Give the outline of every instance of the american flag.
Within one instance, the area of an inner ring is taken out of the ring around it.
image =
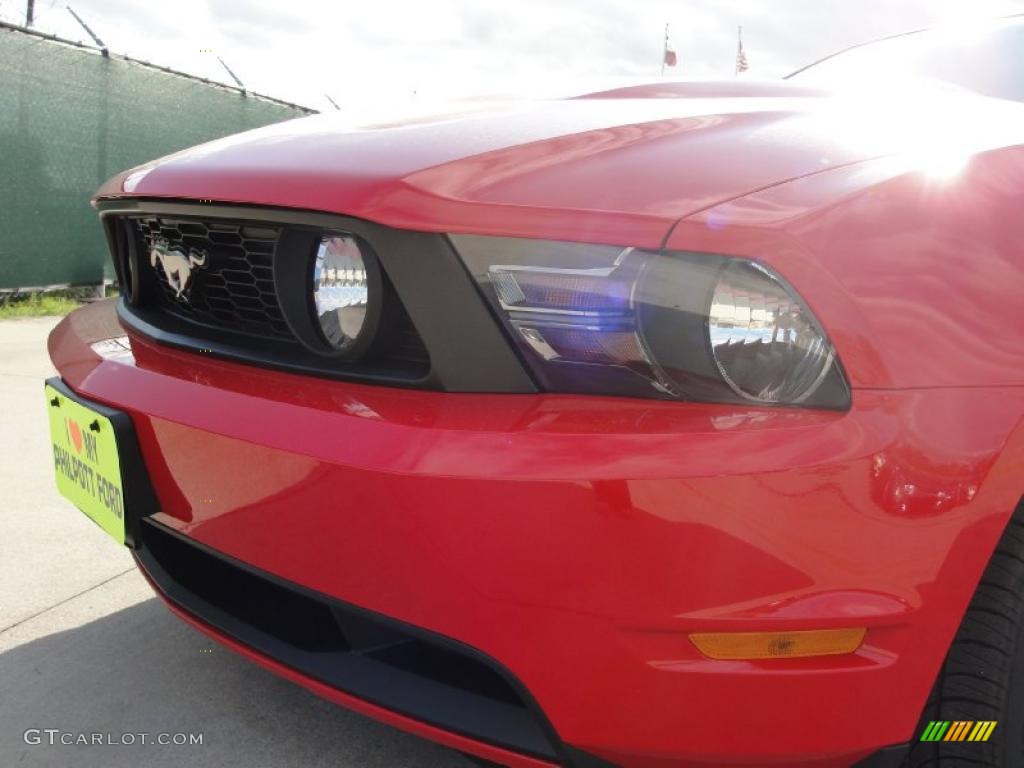
[[[742,36],[742,27],[738,27],[738,44],[736,58],[735,70],[736,74],[747,71],[749,67],[746,55],[743,47]]]

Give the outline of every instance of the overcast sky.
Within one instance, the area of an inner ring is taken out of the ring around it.
[[[969,16],[1024,13],[1024,0],[95,0],[70,0],[71,5],[112,50],[215,80],[228,81],[215,56],[221,55],[250,89],[322,110],[331,108],[323,96],[328,93],[346,111],[405,101],[516,95],[559,95],[617,83],[659,78],[664,24],[670,22],[670,40],[678,55],[678,67],[666,69],[666,79],[732,78],[738,25],[742,25],[750,77],[778,77],[806,63],[854,43]],[[69,0],[36,0],[37,29],[75,40],[89,40],[64,7]],[[0,20],[23,24],[26,0],[0,0]]]

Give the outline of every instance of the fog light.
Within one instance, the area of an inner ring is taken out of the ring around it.
[[[866,633],[866,628],[839,629],[775,632],[692,633],[690,639],[702,654],[712,659],[727,660],[742,660],[780,658],[793,658],[848,654],[854,652],[861,646]]]
[[[322,333],[329,344],[338,351],[345,351],[356,345],[366,331],[369,306],[371,273],[356,240],[350,236],[325,236],[320,240],[314,264],[312,292],[316,314]]]

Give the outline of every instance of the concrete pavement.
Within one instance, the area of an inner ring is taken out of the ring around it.
[[[130,555],[56,493],[41,380],[52,374],[44,343],[57,318],[0,320],[0,486],[4,503],[0,507],[0,766],[66,766],[108,768],[179,765],[254,768],[265,766],[420,768],[467,768],[472,764],[458,754],[332,705],[215,645],[167,611],[133,567]],[[38,745],[25,743],[26,729],[56,729],[65,734],[108,734],[117,742],[126,734],[202,734],[202,744],[165,745],[117,745],[47,743],[50,736],[40,732]]]

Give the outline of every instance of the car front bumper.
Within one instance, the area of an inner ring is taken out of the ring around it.
[[[177,599],[142,565],[178,613],[238,650],[330,698],[449,745],[497,761],[527,765],[592,758],[629,766],[710,765],[850,765],[885,746],[911,740],[924,701],[978,578],[1019,496],[1012,481],[1024,452],[1010,415],[1021,410],[1020,395],[1010,390],[857,391],[848,414],[572,396],[459,394],[390,389],[297,376],[171,349],[132,335],[130,354],[93,343],[123,334],[109,302],[73,313],[52,332],[49,352],[63,379],[78,394],[130,413],[161,511],[150,520],[166,534],[278,581],[472,650],[522,686],[557,754],[529,754],[375,704],[246,642]],[[865,644],[853,655],[757,661],[716,661],[702,657],[687,637],[690,632],[818,629],[867,626]]]

